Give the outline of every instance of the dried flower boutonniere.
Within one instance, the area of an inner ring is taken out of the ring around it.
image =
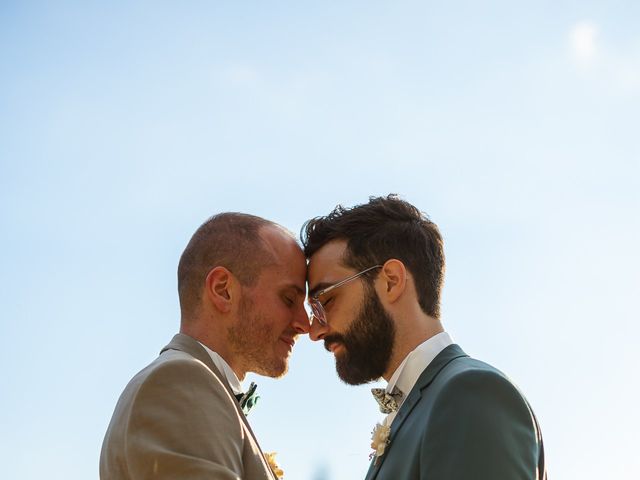
[[[266,461],[269,466],[274,474],[279,480],[284,478],[284,473],[280,466],[277,463],[275,457],[277,452],[265,452],[264,455]]]
[[[369,459],[376,458],[376,464],[381,456],[384,454],[386,448],[389,443],[390,427],[386,425],[378,423],[372,432],[372,438],[371,447],[374,451],[370,454]]]

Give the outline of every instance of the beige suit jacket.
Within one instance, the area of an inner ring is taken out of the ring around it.
[[[195,339],[178,333],[154,361],[135,376],[126,387],[118,402],[104,439],[100,459],[100,478],[104,480],[175,479],[274,480],[274,476],[265,461],[260,447],[225,378],[215,366],[209,355]]]

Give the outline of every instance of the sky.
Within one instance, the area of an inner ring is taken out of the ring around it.
[[[466,352],[503,370],[527,396],[540,422],[552,478],[638,478],[637,432],[640,428],[638,362],[640,275],[640,135],[640,3],[632,1],[343,2],[37,2],[4,0],[0,5],[0,322],[1,333],[0,458],[4,478],[97,479],[100,446],[118,396],[130,378],[153,359],[179,328],[176,273],[178,258],[195,229],[214,212],[243,211],[275,220],[297,234],[305,220],[328,213],[334,206],[364,203],[370,196],[397,193],[429,215],[443,233],[448,264],[441,311],[444,327]],[[351,388],[338,380],[331,355],[306,337],[297,343],[286,378],[275,380],[254,376],[262,399],[249,418],[264,450],[275,451],[288,479],[362,479],[367,469],[371,429],[382,417],[366,385]]]

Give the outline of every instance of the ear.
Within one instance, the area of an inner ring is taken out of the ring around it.
[[[378,277],[384,281],[384,292],[382,293],[390,304],[397,301],[405,291],[407,283],[407,271],[404,265],[400,260],[390,259],[383,266],[380,277]]]
[[[212,269],[207,275],[205,282],[205,295],[216,309],[223,313],[227,313],[232,309],[235,298],[235,289],[237,281],[231,272],[224,267],[219,266]]]

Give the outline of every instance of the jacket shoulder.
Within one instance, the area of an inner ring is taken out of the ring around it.
[[[170,350],[162,353],[159,357],[133,377],[120,397],[103,443],[101,471],[105,478],[123,478],[121,474],[111,475],[106,472],[121,472],[126,469],[134,478],[150,478],[154,470],[165,472],[157,478],[175,478],[176,468],[207,471],[210,476],[217,471],[221,476],[212,478],[237,478],[242,476],[243,468],[241,454],[247,433],[233,398],[221,381],[204,363],[181,351]],[[188,478],[182,476],[187,470],[182,470],[178,478]]]
[[[171,395],[177,395],[182,397],[189,396],[194,400],[203,395],[209,398],[216,397],[224,403],[228,400],[229,406],[233,407],[233,402],[222,381],[211,369],[201,361],[184,352],[176,350],[170,350],[164,352],[150,364],[135,375],[124,390],[123,395],[129,394],[133,403],[158,396]]]
[[[496,368],[484,362],[468,357],[462,357],[454,360],[448,364],[434,382],[430,394],[436,396],[436,404],[441,403],[461,406],[470,403],[475,411],[484,407],[494,409],[498,406],[508,406],[524,412],[530,415],[528,404],[524,396],[508,376]]]
[[[488,364],[468,357],[453,360],[424,394],[431,397],[432,414],[429,419],[422,446],[425,464],[429,466],[434,478],[507,478],[511,479],[532,478],[535,471],[540,447],[533,414],[524,396],[509,378],[499,370]],[[457,454],[466,458],[464,463],[457,462]]]

